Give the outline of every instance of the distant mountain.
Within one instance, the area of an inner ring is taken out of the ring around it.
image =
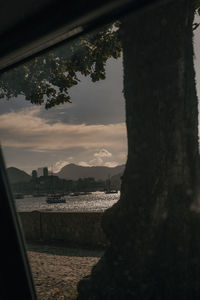
[[[96,179],[97,180],[104,180],[108,179],[108,176],[112,177],[113,176],[123,172],[126,165],[122,165],[114,167],[97,166],[87,167],[77,165],[73,164],[69,164],[65,166],[56,174],[59,178],[76,180],[79,178],[83,178],[92,177]]]
[[[31,176],[29,175],[25,172],[17,168],[13,167],[9,167],[8,169],[7,167],[7,172],[10,183],[25,182],[29,182],[31,180]]]

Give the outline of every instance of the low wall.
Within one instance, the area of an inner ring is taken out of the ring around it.
[[[58,244],[59,243],[63,243],[72,246],[97,247],[105,247],[108,243],[104,234],[101,227],[101,222],[102,212],[56,212],[34,211],[32,212],[18,212],[19,216],[25,237],[27,242],[41,242]]]

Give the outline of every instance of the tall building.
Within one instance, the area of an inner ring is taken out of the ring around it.
[[[48,169],[49,168],[45,167],[43,169],[43,175],[44,177],[48,177]]]
[[[43,176],[43,168],[41,167],[42,168],[38,168],[37,171],[38,177]]]

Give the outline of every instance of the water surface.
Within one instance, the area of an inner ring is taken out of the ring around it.
[[[114,194],[106,194],[103,192],[94,192],[88,195],[70,196],[65,196],[66,199],[66,203],[60,203],[50,204],[46,203],[46,197],[37,197],[39,198],[29,196],[25,196],[24,199],[16,199],[15,202],[17,211],[30,211],[39,210],[62,211],[92,211],[90,212],[98,211],[96,212],[104,211],[115,203],[119,200],[120,193]]]

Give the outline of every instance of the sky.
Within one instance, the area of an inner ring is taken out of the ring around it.
[[[21,169],[30,174],[32,170],[45,166],[57,173],[66,164],[73,163],[84,166],[107,166],[112,167],[125,163],[127,158],[127,136],[125,122],[125,101],[123,95],[123,75],[122,58],[116,59],[108,59],[106,67],[106,79],[94,83],[87,77],[80,77],[81,81],[78,85],[70,89],[72,103],[67,103],[47,110],[42,106],[32,105],[21,96],[8,101],[4,99],[0,101],[0,134],[3,151],[7,167],[13,166]],[[195,30],[194,40],[196,79],[197,93],[200,98],[200,29]]]
[[[122,92],[123,88],[122,58],[117,60],[113,59],[109,59],[106,66],[106,79],[98,82],[94,83],[87,77],[81,77],[81,82],[70,90],[72,104],[68,103],[46,110],[44,106],[32,105],[21,96],[8,101],[4,100],[0,100],[0,130],[1,142],[7,167],[13,166],[21,169],[30,174],[33,169],[46,166],[57,173],[65,164],[73,163],[84,166],[107,166],[112,167],[126,163],[127,151],[127,142],[125,122],[125,103]]]

